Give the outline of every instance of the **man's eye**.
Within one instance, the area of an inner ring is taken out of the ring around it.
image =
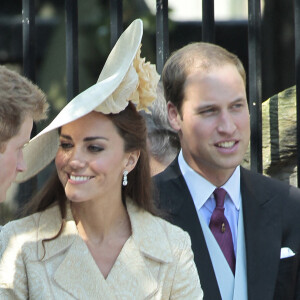
[[[103,150],[103,147],[102,147],[95,145],[90,145],[89,147],[88,145],[88,150],[92,152],[99,152]]]
[[[215,112],[215,109],[211,108],[212,109],[207,109],[200,112],[200,114],[211,114]]]
[[[71,143],[61,142],[59,146],[64,149],[68,149],[72,147],[73,145]]]
[[[234,103],[233,108],[238,109],[244,106],[243,105],[242,103],[236,103],[238,104],[235,104]]]

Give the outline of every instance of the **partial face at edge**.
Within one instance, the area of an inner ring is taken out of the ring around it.
[[[56,166],[59,178],[63,185],[68,199],[75,202],[81,202],[91,200],[97,200],[103,198],[116,199],[121,197],[121,185],[123,172],[125,169],[130,172],[134,168],[139,156],[138,151],[128,153],[124,152],[124,141],[110,119],[102,113],[92,112],[87,115],[75,121],[65,125],[61,128],[60,141],[60,146],[56,156]]]
[[[33,124],[33,118],[29,116],[26,116],[17,135],[13,137],[6,143],[5,147],[4,152],[0,152],[0,163],[1,167],[0,178],[0,202],[3,202],[6,198],[6,194],[8,189],[17,176],[18,172],[22,172],[26,170],[26,165],[23,158],[23,148],[26,143],[30,140],[30,135],[32,130]]]
[[[182,119],[173,105],[168,104],[169,117],[172,127],[179,132],[183,154],[186,161],[193,169],[213,183],[215,178],[220,175],[227,179],[230,177],[236,167],[240,164],[247,149],[250,137],[250,129],[249,114],[244,83],[242,78],[234,65],[228,64],[221,67],[212,69],[210,72],[205,74],[197,69],[192,70],[187,77],[185,85],[185,96],[181,110]]]

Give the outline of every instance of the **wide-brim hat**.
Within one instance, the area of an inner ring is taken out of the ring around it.
[[[153,101],[157,95],[149,95],[150,90],[155,89],[159,76],[154,75],[153,71],[157,74],[154,66],[144,62],[139,56],[140,52],[140,47],[143,31],[143,24],[141,20],[137,19],[131,23],[129,27],[124,31],[111,51],[100,74],[97,83],[78,95],[67,104],[49,125],[28,143],[24,148],[23,152],[25,161],[27,165],[27,170],[18,174],[16,181],[22,182],[34,176],[48,165],[54,158],[58,149],[59,143],[59,135],[57,129],[62,126],[78,119],[93,111],[97,111],[106,114],[113,113],[117,113],[125,109],[129,100],[133,100],[143,109],[144,107],[139,102],[139,98],[144,97],[138,94],[139,89],[144,95],[146,105]],[[146,86],[141,87],[140,73],[144,73],[147,68],[149,77]]]

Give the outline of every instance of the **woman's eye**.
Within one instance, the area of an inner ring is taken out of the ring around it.
[[[103,150],[103,147],[95,145],[90,145],[89,147],[88,145],[88,150],[92,152],[99,152]]]

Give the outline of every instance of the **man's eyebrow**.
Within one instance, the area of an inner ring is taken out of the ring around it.
[[[196,110],[199,110],[197,111],[209,108],[215,107],[218,105],[216,104],[212,103],[210,104],[198,105],[200,106],[196,107]]]
[[[235,100],[231,102],[234,103],[238,102],[243,101],[246,99],[242,97],[240,97]]]

